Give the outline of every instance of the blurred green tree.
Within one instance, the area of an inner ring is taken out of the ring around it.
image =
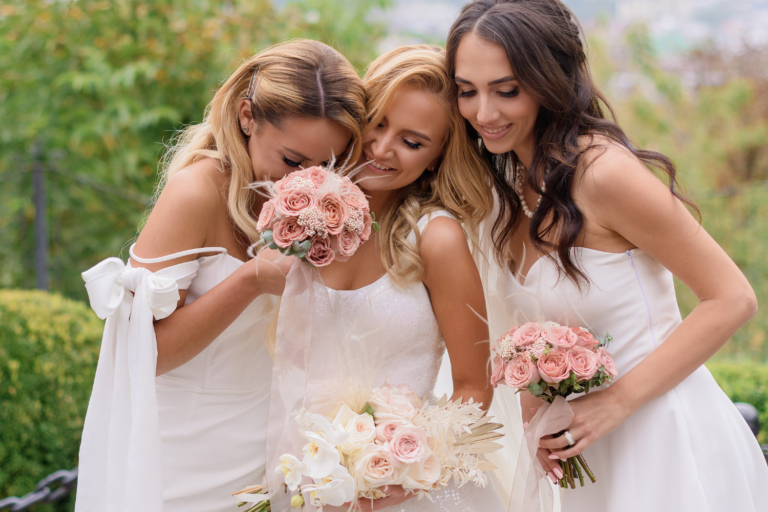
[[[108,1],[86,0],[6,0],[0,7],[0,119],[5,120],[0,126],[0,287],[29,288],[35,287],[33,222],[35,217],[30,176],[33,147],[39,143],[48,185],[49,265],[51,289],[73,298],[86,298],[79,273],[104,257],[119,254],[132,239],[149,205],[157,179],[157,161],[172,132],[189,123],[198,122],[218,83],[239,64],[242,58],[285,38],[310,37],[330,44],[346,55],[361,70],[375,55],[375,44],[384,33],[384,27],[368,18],[372,8],[385,8],[390,0],[311,0],[290,3],[277,11],[268,0],[124,0]]]

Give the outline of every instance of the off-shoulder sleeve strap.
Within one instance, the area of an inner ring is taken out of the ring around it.
[[[154,272],[155,275],[174,279],[177,283],[179,290],[187,290],[195,276],[200,265],[198,260],[193,260],[169,266]],[[225,256],[227,252],[226,248],[210,247],[192,249],[157,258],[142,258],[137,256],[134,251],[135,244],[130,247],[129,253],[132,259],[140,263],[149,264],[170,261],[182,257],[195,254],[212,253],[218,253]],[[127,266],[131,267],[130,262]]]

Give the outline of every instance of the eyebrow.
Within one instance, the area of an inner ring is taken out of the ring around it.
[[[301,153],[297,151],[290,148],[284,146],[283,149],[294,154],[295,155],[299,157],[303,160],[310,160],[310,159]]]
[[[488,86],[491,86],[499,84],[516,80],[515,76],[511,75],[504,77],[488,82]],[[465,84],[474,85],[470,81],[457,76],[454,78],[455,82],[463,83]]]
[[[407,133],[409,133],[416,136],[420,138],[422,138],[429,142],[432,142],[431,138],[427,136],[427,135],[417,131],[413,130],[403,130]]]

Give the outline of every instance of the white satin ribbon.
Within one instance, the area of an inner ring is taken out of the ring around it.
[[[107,320],[105,327],[93,390],[85,421],[80,452],[78,489],[76,503],[76,512],[162,512],[163,507],[160,433],[155,384],[157,349],[153,320],[166,318],[175,310],[180,297],[178,284],[175,279],[155,274],[146,269],[127,266],[118,258],[108,258],[82,274],[92,307],[99,317]]]

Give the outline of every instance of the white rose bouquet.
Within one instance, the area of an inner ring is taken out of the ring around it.
[[[502,446],[494,441],[504,435],[496,431],[501,425],[492,421],[472,399],[468,403],[453,402],[444,397],[435,404],[422,400],[405,384],[394,386],[387,379],[384,385],[373,390],[363,411],[354,411],[347,404],[341,405],[333,418],[301,411],[296,414],[296,421],[306,440],[302,459],[293,454],[283,454],[275,471],[284,474],[284,486],[291,491],[299,491],[291,500],[293,508],[301,508],[307,501],[316,507],[351,505],[361,498],[376,499],[384,497],[383,487],[390,485],[400,485],[408,492],[431,498],[428,490],[446,487],[452,478],[458,486],[471,482],[484,487],[488,481],[485,472],[496,468],[481,455],[496,451]],[[245,512],[265,512],[270,510],[269,496],[264,486],[256,486],[234,493],[240,505],[251,505]]]

